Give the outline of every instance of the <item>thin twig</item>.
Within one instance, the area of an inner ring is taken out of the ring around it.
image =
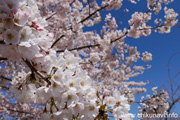
[[[70,3],[70,6],[76,1],[74,0]]]
[[[180,98],[178,98],[175,100],[171,103],[170,102],[170,106],[168,110],[167,111],[169,114],[172,108],[175,104],[176,103],[179,101],[180,101]]]
[[[98,9],[85,18],[78,23],[83,23],[84,22],[90,18],[98,12],[104,9],[110,5],[106,5],[104,6],[103,6]]]
[[[66,35],[62,35],[57,39],[55,40],[51,47],[52,49],[58,41]]]
[[[180,52],[177,52],[175,53],[169,58],[168,63],[168,73],[169,81],[171,84],[171,96],[172,94],[171,98],[174,102],[174,98],[173,93],[174,93],[173,84],[172,80],[174,79],[171,78],[170,69],[170,63],[172,59],[175,55],[180,54]]]
[[[10,108],[5,108],[8,110],[13,112],[17,112],[23,114],[28,114],[33,116],[33,114],[28,112],[16,110],[14,110]]]
[[[174,92],[173,95],[173,96],[179,91],[180,87],[179,85]]]
[[[97,45],[97,47],[101,45],[99,44],[93,44],[95,45],[90,45],[78,47],[76,48],[68,49],[68,51],[78,50],[87,48],[96,47]],[[64,50],[66,49],[62,50],[58,50],[55,52],[60,52],[58,53],[63,52],[66,51]]]
[[[10,81],[12,81],[12,80],[6,77],[2,76],[0,76],[0,78]]]
[[[45,20],[49,20],[51,18],[58,13],[56,12],[54,13],[45,19]]]
[[[24,60],[23,58],[23,60],[28,66],[31,70],[31,71],[36,73],[38,75],[43,79],[50,85],[52,83],[47,79],[49,78],[44,77],[40,72],[35,69],[37,68],[33,68],[35,67],[27,60]]]
[[[6,91],[9,90],[9,87],[4,86],[0,86],[0,87],[3,91],[4,88]]]

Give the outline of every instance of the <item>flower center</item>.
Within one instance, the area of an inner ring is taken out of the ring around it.
[[[8,34],[7,36],[9,40],[12,40],[13,36],[12,34]]]
[[[15,23],[19,23],[19,19],[17,18],[15,18],[14,21]]]
[[[71,95],[68,95],[68,100],[69,100],[73,97]]]

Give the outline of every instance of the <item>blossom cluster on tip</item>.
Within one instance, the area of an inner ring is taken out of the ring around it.
[[[157,16],[162,9],[162,5],[163,3],[167,5],[168,4],[174,1],[172,0],[147,0],[147,7],[150,9],[144,13],[140,12],[136,12],[132,15],[132,19],[129,20],[129,25],[131,25],[129,29],[128,30],[128,36],[131,37],[138,38],[143,35],[145,36],[149,36],[154,28],[146,23],[151,20],[152,14],[153,13],[149,11],[153,11]],[[159,19],[159,22],[156,18],[155,23],[159,25],[155,27],[159,33],[169,33],[171,29],[178,21],[177,16],[179,15],[171,8],[167,8],[165,5],[164,9],[165,17],[164,15],[165,20],[163,22],[162,19]]]
[[[168,98],[168,93],[166,91],[162,90],[159,93],[157,89],[158,89],[157,87],[153,87],[152,90],[153,90],[153,94],[152,96],[148,95],[147,95],[145,99],[143,95],[141,98],[141,100],[139,104],[142,106],[137,108],[144,114],[146,113],[149,114],[155,114],[159,113],[160,114],[164,114],[166,111],[167,113],[167,111],[169,107],[169,102],[168,104],[167,100],[169,97]]]
[[[34,58],[38,57],[43,56],[42,52],[40,51],[45,51],[50,47],[46,45],[49,39],[47,32],[47,30],[43,27],[46,27],[47,23],[41,16],[37,5],[34,0],[26,1],[28,0],[20,1],[12,0],[8,0],[6,1],[1,1],[0,10],[1,8],[1,22],[2,24],[1,31],[3,38],[4,44],[1,44],[1,51],[2,56],[6,57],[9,59],[15,60],[22,58],[31,60]]]
[[[169,8],[165,7],[164,10],[165,14],[164,19],[165,17],[164,25],[165,26],[163,26],[158,29],[159,31],[157,32],[164,33],[170,33],[171,29],[171,27],[175,25],[176,23],[177,25],[178,19],[175,18],[178,16],[178,12],[177,14],[172,8]]]

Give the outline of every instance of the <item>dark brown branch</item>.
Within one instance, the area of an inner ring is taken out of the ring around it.
[[[66,35],[62,35],[57,39],[55,40],[51,47],[52,49],[58,41]]]
[[[33,115],[31,113],[23,111],[15,110],[8,108],[6,109],[13,112],[17,112],[23,114],[28,114]]]
[[[128,11],[124,10],[121,16],[117,19],[117,23],[121,21],[120,20],[127,12]]]
[[[165,26],[161,24],[158,25],[153,27],[146,28],[140,29],[137,30],[146,30],[153,29],[151,30],[156,29],[160,27]]]
[[[89,16],[90,14],[90,1],[88,0],[89,10]]]
[[[36,119],[40,117],[38,116],[33,113],[30,112],[32,111],[29,112],[18,110],[13,109],[9,107],[7,109],[7,106],[1,105],[1,107],[5,107],[6,109],[6,111],[13,112],[24,115],[26,115],[22,118],[21,119],[25,120],[28,119],[28,120],[31,119],[35,120]],[[17,115],[11,114],[6,114],[5,111],[0,111],[1,114],[7,115],[17,119],[19,118]],[[41,109],[40,107],[39,109]],[[0,117],[1,117],[1,116],[0,115]]]
[[[0,44],[4,44],[6,43],[2,40],[0,40]]]
[[[126,31],[123,35],[118,38],[114,39],[115,40],[111,40],[111,43],[115,42],[121,39],[127,35],[128,33],[128,31]],[[129,28],[128,27],[128,29],[129,29]]]
[[[98,12],[104,9],[110,5],[106,5],[104,6],[103,6],[98,9],[85,18],[78,23],[83,23],[84,22],[90,18]]]
[[[7,60],[7,58],[0,57],[0,60]]]
[[[1,89],[4,90],[9,90],[9,87],[4,86],[0,86]]]
[[[95,45],[90,45],[78,47],[77,48],[67,49],[70,51],[83,49],[88,48],[99,46],[101,45],[99,44],[93,44]],[[58,53],[63,52],[66,50],[58,50],[55,52],[60,52]]]
[[[0,78],[10,81],[12,81],[12,80],[6,77],[2,76],[0,76]]]
[[[31,115],[29,116],[28,117],[28,118],[33,119],[38,118],[32,113],[18,110],[16,110],[9,108],[6,107],[7,111],[15,112],[19,114]],[[18,117],[16,116],[12,115],[14,116],[11,117]],[[11,116],[11,115],[10,114],[10,116]]]
[[[54,13],[45,19],[45,20],[49,20],[51,18],[58,13],[55,13],[57,12]]]
[[[70,6],[76,1],[74,0],[70,3]]]
[[[40,72],[35,69],[37,68],[33,68],[35,67],[27,60],[24,60],[23,58],[23,60],[31,70],[31,71],[36,73],[38,75],[43,79],[50,85],[52,83],[47,79],[49,78],[44,77]]]
[[[153,8],[157,6],[158,2],[157,2],[149,8],[146,12],[146,13],[150,12]]]

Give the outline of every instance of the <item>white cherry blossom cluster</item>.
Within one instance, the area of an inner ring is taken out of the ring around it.
[[[2,42],[5,44],[1,44],[1,55],[9,59],[15,60],[22,58],[31,60],[38,57],[43,56],[43,51],[47,50],[49,47],[47,43],[49,39],[47,32],[47,30],[43,27],[47,26],[47,22],[40,15],[37,4],[32,0],[24,0],[20,1],[14,0],[9,0],[5,1],[3,0],[0,7],[1,11],[1,22],[2,24],[1,31],[3,38]]]
[[[152,54],[147,52],[147,51],[142,54],[143,55],[142,59],[144,62],[148,62],[152,60]]]
[[[159,30],[160,33],[169,33],[171,31],[171,27],[175,25],[178,21],[179,20],[175,18],[178,16],[178,13],[174,12],[174,10],[172,9],[170,9],[166,7],[164,8],[165,14],[164,19],[165,17],[164,26],[160,27]]]
[[[96,88],[92,81],[85,71],[83,71],[78,63],[78,58],[74,57],[75,56],[71,53],[65,50],[64,54],[60,54],[58,57],[51,60],[51,64],[49,64],[50,67],[45,66],[45,68],[49,68],[47,72],[47,76],[51,82],[51,84],[42,83],[40,78],[39,80],[37,76],[35,76],[31,73],[26,73],[23,71],[17,74],[19,76],[14,77],[11,83],[15,86],[11,86],[10,91],[15,94],[16,100],[22,102],[26,101],[27,103],[46,104],[45,111],[42,115],[42,119],[63,119],[61,120],[68,119],[74,119],[76,118],[84,120],[91,120],[96,117],[101,118],[98,108],[104,106],[104,111],[106,111],[107,107],[114,107],[116,108],[111,110],[113,110],[113,114],[116,119],[120,119],[119,118],[121,114],[127,114],[130,109],[130,105],[128,103],[127,99],[116,90],[113,94],[113,97],[107,97],[100,94],[98,92],[95,88]],[[104,100],[106,104],[102,104]]]
[[[128,31],[128,36],[131,37],[138,38],[143,35],[145,36],[149,36],[151,33],[151,27],[145,23],[148,22],[150,19],[151,21],[151,15],[153,15],[149,12],[144,13],[140,12],[141,13],[136,12],[132,15],[132,19],[131,19],[128,21],[130,26],[129,30]]]
[[[148,95],[147,94],[146,98],[142,97],[141,99],[143,99],[139,102],[140,106],[138,109],[144,114],[155,114],[160,113],[158,114],[163,114],[167,111],[169,107],[169,103],[167,101],[168,97],[168,93],[166,91],[162,90],[159,92],[158,93],[157,87],[153,87],[152,90],[153,90],[153,94],[152,96]]]

